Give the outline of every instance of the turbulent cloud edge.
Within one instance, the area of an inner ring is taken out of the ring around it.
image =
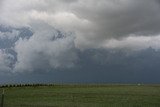
[[[77,59],[78,59],[77,54],[77,50],[74,42],[75,38],[73,34],[74,33],[67,33],[61,30],[58,30],[51,26],[45,23],[41,23],[39,27],[37,27],[37,23],[35,23],[36,26],[31,28],[34,32],[32,36],[28,38],[27,34],[26,37],[21,37],[20,33],[14,33],[13,29],[12,33],[8,32],[3,32],[0,40],[4,41],[2,40],[5,38],[9,41],[18,37],[11,46],[1,48],[0,51],[0,67],[1,67],[0,71],[22,72],[27,71],[27,72],[40,71],[49,71],[53,70],[66,68],[70,68],[74,66]],[[9,36],[5,34],[13,34]],[[41,27],[41,25],[45,26],[46,27]],[[14,34],[18,34],[19,35],[14,35]]]
[[[137,0],[139,1],[128,0],[70,0],[66,2],[65,0],[21,0],[2,0],[0,3],[0,24],[7,26],[10,26],[17,29],[9,31],[4,32],[0,31],[0,41],[9,40],[13,42],[6,46],[6,42],[0,43],[0,66],[6,71],[11,70],[15,72],[22,72],[26,71],[30,72],[37,71],[50,71],[54,69],[65,68],[70,68],[74,66],[78,58],[77,50],[97,49],[101,48],[108,49],[113,49],[142,50],[150,47],[154,49],[160,49],[160,29],[160,3],[156,0]],[[18,29],[24,28],[22,27],[27,27],[31,29],[32,33],[25,33],[22,37]],[[27,37],[23,37],[25,34]]]
[[[38,20],[44,22],[53,27],[67,31],[75,32],[76,35],[75,46],[82,49],[97,47],[102,45],[102,43],[109,39],[120,39],[128,36],[132,34],[138,35],[149,36],[159,35],[160,33],[159,29],[160,25],[160,13],[159,15],[160,8],[160,4],[158,0],[140,0],[136,1],[130,0],[99,0],[101,1],[93,0],[71,0],[67,1],[61,0],[26,0],[3,0],[0,7],[0,13],[1,17],[0,19],[0,23],[7,25],[19,27],[27,26],[32,27],[32,23]]]

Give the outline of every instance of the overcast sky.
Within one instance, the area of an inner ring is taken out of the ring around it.
[[[10,82],[89,82],[93,83],[98,82],[106,82],[110,83],[114,82],[129,83],[135,83],[139,82],[144,83],[159,83],[160,70],[159,66],[160,62],[160,0],[0,0],[0,79],[1,83]]]

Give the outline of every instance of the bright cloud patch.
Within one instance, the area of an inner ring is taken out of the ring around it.
[[[87,50],[92,49],[113,49],[142,50],[151,47],[156,50],[160,49],[160,29],[160,4],[159,0],[0,0],[0,67],[1,67],[0,71],[8,71],[10,70],[16,72],[16,71],[20,72],[27,71],[31,72],[36,71],[52,71],[50,70],[65,68],[65,69],[72,68],[78,60],[79,56],[78,52]],[[9,28],[5,28],[5,26]]]
[[[112,48],[117,49],[115,48],[122,49],[137,50],[147,49],[148,48],[152,48],[157,50],[160,49],[160,38],[159,34],[158,36],[151,37],[153,36],[145,37],[147,36],[141,36],[131,35],[128,37],[120,40],[112,39],[105,42],[104,43],[104,47],[107,48]]]
[[[15,50],[18,54],[17,55],[17,62],[15,66],[15,71],[33,71],[40,70],[49,71],[53,69],[60,68],[69,68],[74,66],[74,63],[77,59],[76,51],[74,41],[74,37],[72,34],[68,34],[61,31],[55,29],[50,26],[46,25],[42,25],[46,27],[41,27],[41,23],[37,29],[37,24],[35,30],[36,31],[30,39],[25,39],[23,40],[21,39],[16,43]]]

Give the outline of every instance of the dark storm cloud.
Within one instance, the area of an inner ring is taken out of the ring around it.
[[[128,36],[131,34],[142,35],[148,36],[149,35],[154,35],[159,34],[160,20],[159,22],[160,16],[159,12],[160,10],[159,4],[154,0],[127,0],[104,0],[98,1],[88,0],[84,3],[83,1],[79,1],[79,4],[75,4],[75,6],[73,6],[73,10],[76,15],[85,19],[88,19],[93,25],[89,31],[85,33],[93,32],[92,33],[92,35],[87,35],[91,38],[96,39],[95,41],[100,41],[101,43],[104,39],[109,38],[119,38],[123,37]]]
[[[104,49],[98,50],[92,49],[83,51],[85,52],[79,52],[80,61],[79,59],[79,67],[70,69],[60,70],[56,70],[56,72],[37,72],[29,73],[29,74],[25,72],[22,74],[17,74],[6,76],[4,76],[0,75],[1,80],[0,83],[7,83],[5,82],[12,83],[43,83],[95,83],[159,83],[160,81],[159,77],[160,75],[159,69],[160,59],[160,51],[156,51],[151,48],[147,48],[149,49],[139,51],[132,53],[128,53],[121,50],[102,50]]]
[[[75,32],[76,36],[76,40],[75,41],[76,47],[81,48],[81,49],[86,48],[101,47],[107,40],[111,38],[118,39],[127,37],[133,34],[137,36],[155,36],[159,34],[160,20],[160,12],[159,14],[160,9],[159,0],[101,0],[100,1],[94,0],[71,0],[67,1],[61,0],[52,0],[54,1],[46,0],[34,0],[36,1],[30,0],[27,1],[23,0],[17,0],[17,2],[14,1],[14,5],[10,6],[13,1],[11,0],[6,0],[3,5],[1,11],[1,18],[0,22],[14,26],[31,26],[34,20],[40,20],[54,27],[69,31]]]
[[[131,66],[125,64],[131,61],[123,56],[119,59],[121,55],[117,54],[113,55],[107,54],[107,57],[103,54],[99,53],[94,53],[93,62],[88,60],[87,66],[83,65],[83,61],[79,60],[86,56],[86,63],[88,58],[92,53],[85,53],[86,50],[93,49],[97,49],[98,52],[102,48],[105,50],[109,49],[118,50],[129,51],[127,52],[139,51],[147,49],[150,47],[153,49],[158,50],[160,49],[160,12],[159,14],[160,8],[159,0],[67,0],[69,1],[63,0],[5,0],[0,8],[0,25],[9,26],[11,27],[1,27],[0,36],[0,49],[1,53],[0,66],[5,69],[11,68],[11,71],[18,72],[53,71],[62,69],[65,70],[72,69],[77,63],[85,69],[86,68],[91,70],[94,65],[94,62],[98,61],[101,65],[95,65],[100,68],[107,69],[112,69],[116,67],[121,66],[127,69],[134,68]],[[119,65],[118,61],[115,62],[116,59],[112,58],[113,56],[122,61],[125,60],[123,65]],[[13,54],[14,63],[7,57]],[[82,58],[80,54],[78,54],[79,51],[83,53]],[[12,50],[12,52],[5,51],[7,50]],[[106,57],[108,60],[103,61]],[[145,64],[141,64],[139,65],[145,66]],[[108,68],[104,67],[108,65]],[[99,57],[99,55],[103,57]]]

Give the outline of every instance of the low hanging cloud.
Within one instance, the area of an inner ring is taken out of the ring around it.
[[[103,46],[105,47],[103,48],[116,49],[120,49],[135,50],[143,50],[149,48],[156,49],[154,50],[159,50],[160,48],[160,36],[158,35],[153,37],[151,36],[143,36],[131,35],[128,37],[124,38],[120,40],[112,39],[106,41]]]
[[[77,50],[97,49],[101,48],[108,49],[118,49],[141,50],[151,47],[156,50],[160,49],[159,42],[160,44],[160,12],[160,4],[159,0],[91,0],[26,0],[0,0],[0,26],[9,26],[13,30],[2,32],[0,29],[0,41],[3,41],[0,44],[0,59],[0,64],[1,68],[8,70],[21,72],[26,71],[32,72],[33,71],[50,71],[54,69],[65,68],[70,68],[74,66],[78,58]],[[3,44],[6,37],[8,42],[7,44]],[[9,52],[3,53],[3,50],[7,51],[10,50]],[[11,59],[9,58],[10,54],[13,55]],[[12,42],[9,46],[10,40]],[[7,61],[11,62],[9,65]]]
[[[0,74],[5,73],[9,73],[11,70],[11,65],[13,57],[11,54],[6,54],[4,50],[0,50]]]
[[[138,35],[151,36],[157,35],[160,33],[159,29],[160,25],[160,15],[159,13],[160,9],[160,5],[159,0],[140,0],[136,1],[130,0],[99,0],[101,1],[93,0],[71,0],[67,1],[61,0],[21,0],[6,0],[1,3],[2,5],[0,11],[1,14],[0,23],[6,24],[14,26],[28,26],[32,27],[31,24],[36,20],[40,20],[56,28],[65,30],[75,32],[76,36],[75,43],[77,47],[83,49],[97,47],[101,47],[102,43],[107,39],[117,39],[127,37],[132,34]]]
[[[74,63],[77,59],[76,50],[74,42],[74,37],[72,34],[68,34],[64,32],[57,30],[54,28],[45,24],[39,24],[34,26],[36,26],[35,30],[33,26],[33,30],[35,31],[33,35],[30,39],[18,39],[20,40],[16,42],[15,51],[17,54],[17,61],[15,65],[15,71],[22,71],[20,72],[26,71],[30,72],[35,71],[49,71],[58,68],[69,68],[74,66]]]
[[[35,21],[30,29],[28,28],[14,28],[1,26],[0,29],[0,42],[1,40],[0,47],[0,73],[19,72],[34,72],[38,71],[41,72],[45,71],[45,72],[54,70],[74,67],[75,64],[78,58],[77,55],[77,50],[75,47],[75,41],[74,43],[75,38],[74,34],[71,32],[67,32],[67,33],[61,30],[59,30],[45,23],[37,21]]]
[[[11,31],[13,32],[0,32],[0,39],[12,39],[16,38],[19,34],[19,32],[15,30]]]
[[[0,30],[0,49],[4,49],[13,47],[16,40],[16,37],[17,39],[19,35],[19,31],[15,30],[11,30],[13,31],[1,32]]]

